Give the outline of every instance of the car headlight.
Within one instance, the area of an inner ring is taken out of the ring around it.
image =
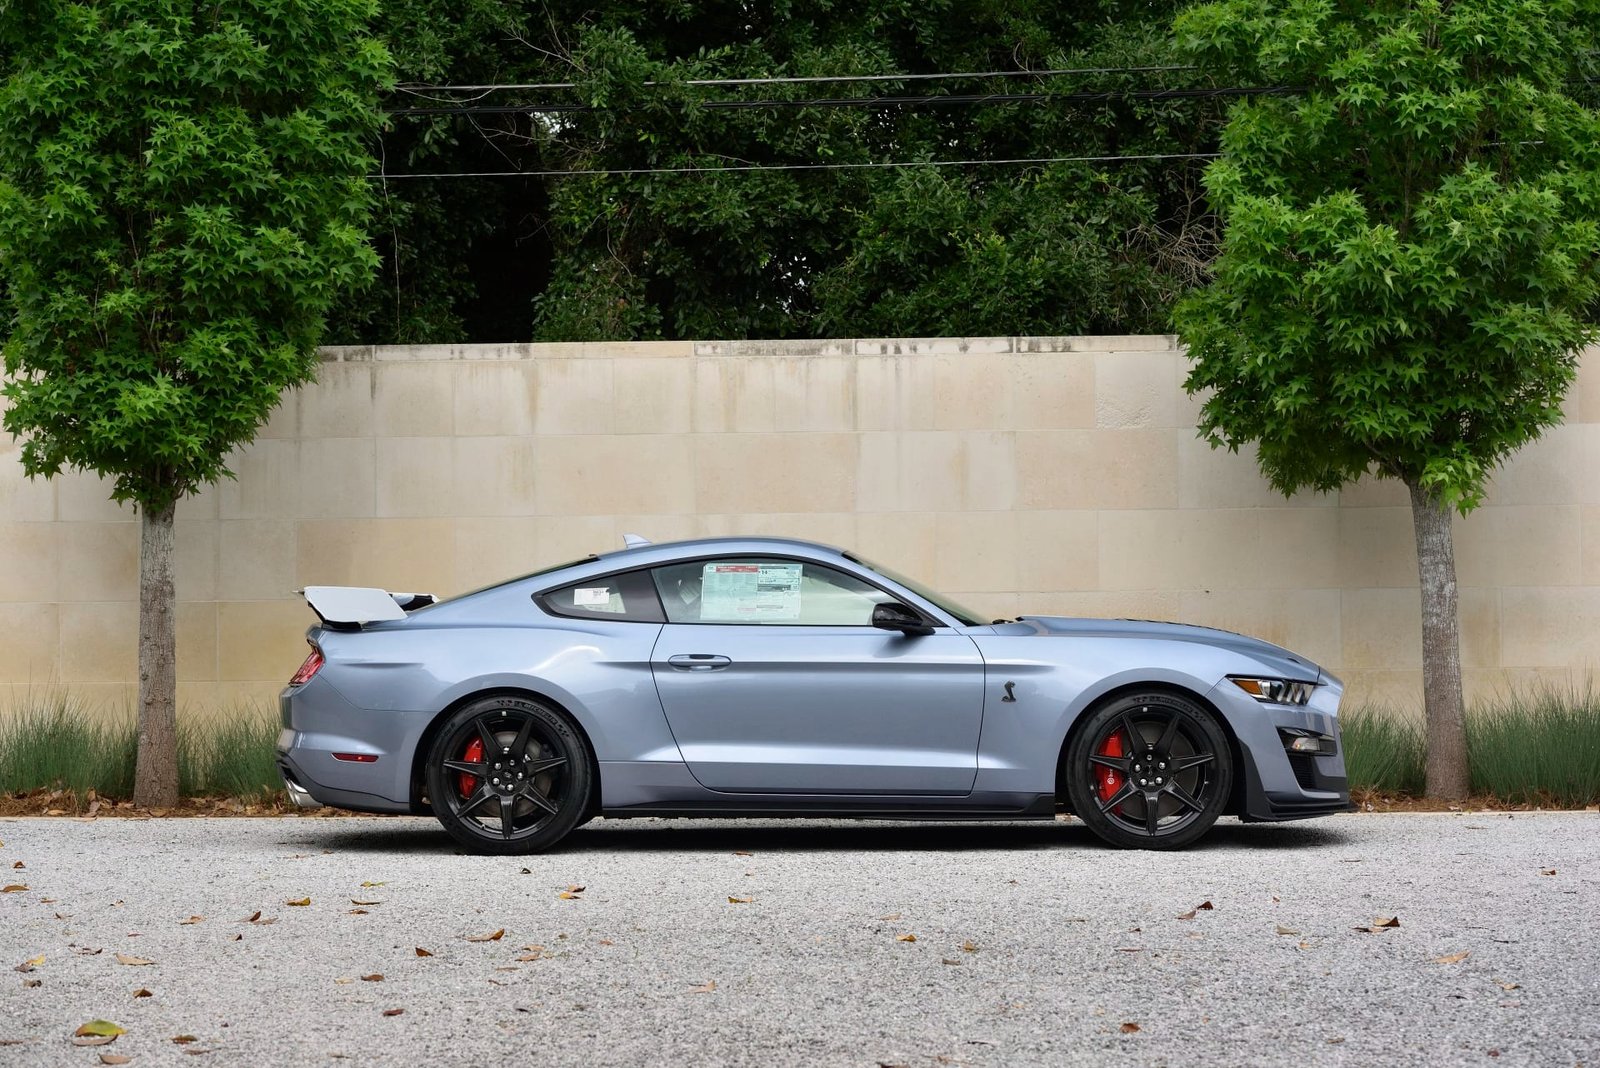
[[[1230,681],[1260,702],[1303,706],[1308,703],[1316,684],[1312,683],[1278,678],[1230,676]]]

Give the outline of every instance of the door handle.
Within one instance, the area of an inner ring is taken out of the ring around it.
[[[697,653],[695,654],[678,654],[668,657],[668,663],[675,669],[685,671],[706,671],[719,670],[733,663],[729,657],[715,654]]]

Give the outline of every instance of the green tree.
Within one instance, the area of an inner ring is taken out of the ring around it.
[[[135,800],[149,806],[177,800],[174,649],[173,520],[178,500],[225,475],[229,451],[250,440],[288,387],[312,378],[325,314],[338,292],[368,278],[376,262],[365,235],[371,205],[369,140],[377,124],[376,93],[388,75],[388,52],[369,32],[373,0],[229,0],[204,6],[178,0],[117,0],[63,4],[35,1],[0,5],[0,273],[4,291],[6,431],[23,438],[22,461],[29,476],[52,476],[67,468],[94,471],[113,479],[113,498],[135,503],[141,517],[138,748]]]
[[[1304,88],[1298,95],[1236,104],[1223,137],[1225,157],[1208,167],[1206,186],[1226,229],[1213,283],[1179,305],[1174,320],[1194,362],[1188,389],[1207,393],[1199,427],[1215,446],[1256,445],[1261,469],[1278,490],[1333,490],[1370,472],[1405,483],[1412,504],[1421,588],[1429,795],[1457,799],[1469,789],[1460,677],[1457,596],[1450,518],[1481,503],[1490,474],[1504,458],[1558,421],[1580,349],[1597,336],[1591,325],[1600,288],[1600,116],[1574,98],[1576,65],[1598,42],[1600,7],[1592,0],[1385,0],[1229,0],[1193,8],[1175,21],[1179,43],[1196,61],[1233,77]]]

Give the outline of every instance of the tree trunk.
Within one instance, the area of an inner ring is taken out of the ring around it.
[[[1468,796],[1470,781],[1461,679],[1458,596],[1451,525],[1451,509],[1416,482],[1409,482],[1420,578],[1422,618],[1422,650],[1426,740],[1426,795],[1430,798],[1454,800]]]
[[[179,798],[176,719],[174,541],[175,503],[156,508],[141,506],[140,604],[138,650],[139,692],[137,761],[135,772],[134,803],[144,807],[172,807]]]

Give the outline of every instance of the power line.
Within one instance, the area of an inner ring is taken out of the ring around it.
[[[1010,71],[945,72],[910,74],[841,75],[671,80],[650,80],[639,83],[646,87],[689,86],[730,86],[948,80],[970,80],[1019,77],[1049,77],[1094,74],[1167,72],[1194,70],[1194,65],[1159,65],[1153,66],[1078,68]],[[462,85],[401,84],[395,87],[396,91],[411,93],[440,92],[484,92],[518,90],[565,90],[579,88],[579,82],[549,82],[541,83]]]
[[[690,166],[682,167],[472,172],[405,173],[383,173],[366,176],[373,180],[459,178],[621,176],[656,174],[692,174],[701,175],[742,172],[887,169],[892,168],[1043,164],[1073,162],[1131,162],[1206,159],[1220,158],[1221,152],[1127,155],[1072,156],[1031,158],[935,160],[856,163],[731,165],[710,167]]]
[[[1281,86],[1088,91],[1065,93],[1001,93],[827,98],[693,101],[677,102],[686,107],[712,109],[835,107],[942,106],[949,105],[1044,102],[1081,103],[1098,103],[1121,99],[1154,100],[1201,98],[1225,98],[1291,94],[1305,91],[1301,87]],[[527,104],[471,104],[385,108],[385,113],[398,116],[600,112],[642,110],[637,107],[613,108],[601,105],[557,103]]]

